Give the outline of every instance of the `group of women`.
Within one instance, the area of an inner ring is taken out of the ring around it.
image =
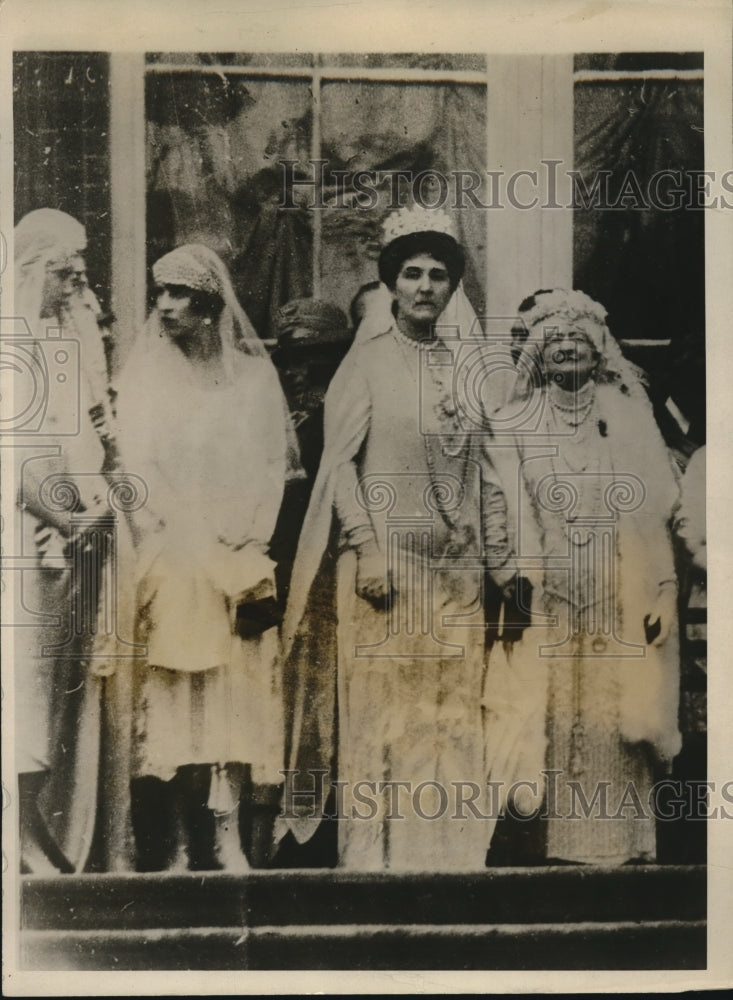
[[[380,286],[326,395],[323,452],[298,543],[283,621],[269,545],[289,483],[303,477],[295,435],[276,370],[234,294],[226,267],[212,250],[197,244],[178,247],[153,265],[156,304],[120,375],[104,436],[115,440],[114,461],[87,458],[69,472],[135,478],[145,496],[115,517],[115,629],[98,627],[74,661],[83,665],[75,733],[94,731],[78,756],[73,782],[53,780],[57,719],[70,689],[53,656],[40,657],[41,629],[30,628],[16,665],[17,730],[19,747],[32,734],[45,745],[21,769],[31,804],[22,818],[23,862],[28,869],[93,866],[240,870],[271,861],[277,840],[289,832],[302,844],[335,815],[339,865],[353,869],[481,869],[500,814],[542,815],[546,859],[614,864],[655,857],[654,815],[638,811],[679,749],[676,596],[671,529],[678,483],[638,372],[625,358],[608,330],[604,309],[580,291],[544,290],[522,317],[527,336],[507,367],[486,365],[482,425],[466,424],[454,378],[456,338],[476,337],[476,320],[460,287],[465,258],[445,213],[414,209],[388,216],[379,264]],[[49,590],[74,587],[66,525],[57,525],[60,558],[49,564],[46,509],[23,496],[23,516],[33,518],[36,565],[25,571]],[[45,227],[59,237],[36,247],[35,279],[42,293],[83,247],[83,232],[68,233],[69,217],[43,210]],[[47,817],[74,814],[85,787],[94,804],[61,843]],[[75,290],[33,314],[38,339],[49,317],[68,325]],[[33,221],[31,212],[16,228],[16,253]],[[40,585],[34,613],[52,608]],[[82,361],[98,348],[82,340]],[[35,686],[36,702],[19,697]]]

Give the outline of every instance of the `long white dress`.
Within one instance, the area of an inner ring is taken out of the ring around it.
[[[340,784],[339,865],[353,869],[475,870],[484,866],[488,837],[487,824],[468,809],[456,807],[457,784],[482,789],[485,781],[481,694],[484,665],[484,639],[480,560],[479,469],[471,460],[469,437],[457,434],[448,414],[441,410],[443,386],[421,384],[419,348],[393,328],[356,346],[334,379],[327,398],[324,456],[298,550],[285,631],[294,638],[296,658],[302,636],[330,625],[312,598],[328,559],[326,540],[340,533],[342,544],[335,569],[337,637],[336,702],[337,734],[332,744],[321,690],[333,680],[334,668],[322,646],[314,661],[313,644],[300,646],[301,667],[295,682],[312,684],[296,710],[292,760],[297,770],[325,766]],[[356,554],[343,546],[344,536],[367,529],[391,569],[397,594],[391,612],[378,610],[355,594]],[[472,567],[462,572],[454,561],[463,558]]]
[[[14,447],[4,455],[12,461],[19,514],[18,555],[23,557],[18,571],[13,573],[14,607],[6,609],[6,624],[12,624],[15,677],[16,768],[19,774],[46,774],[46,779],[36,802],[46,829],[69,867],[79,869],[86,863],[92,840],[97,799],[100,685],[89,668],[98,640],[95,620],[98,582],[105,560],[101,550],[77,543],[73,554],[66,543],[77,540],[107,509],[108,484],[104,476],[105,450],[94,421],[111,423],[106,366],[94,295],[74,293],[54,317],[43,316],[47,265],[58,266],[85,249],[84,227],[63,212],[41,208],[22,218],[15,230],[15,315],[16,357],[14,403],[23,407],[8,429]],[[44,554],[39,550],[37,540],[50,532],[51,542]]]
[[[674,587],[674,566],[669,523],[678,490],[670,461],[646,400],[624,396],[615,386],[598,385],[585,420],[569,428],[548,401],[547,389],[535,389],[526,410],[539,414],[533,432],[513,435],[512,446],[493,450],[493,459],[506,495],[514,559],[534,579],[533,624],[509,652],[508,662],[497,646],[486,680],[488,763],[492,778],[509,785],[518,780],[534,781],[545,798],[547,857],[615,865],[633,859],[655,859],[654,784],[681,746],[677,724],[679,654],[675,622],[661,647],[647,644],[643,616],[652,610],[661,585]]]
[[[246,641],[233,633],[237,598],[251,587],[274,585],[274,565],[266,554],[283,493],[286,470],[285,408],[277,376],[269,361],[233,350],[226,357],[230,369],[221,385],[195,371],[180,351],[163,338],[152,339],[142,365],[135,365],[120,385],[118,408],[121,443],[128,471],[143,478],[149,494],[145,507],[137,516],[139,532],[134,571],[137,613],[136,639],[147,651],[138,662],[133,700],[132,775],[171,779],[179,767],[191,764],[225,765],[232,762],[252,764],[253,780],[278,783],[282,780],[283,732],[277,632],[274,628]]]

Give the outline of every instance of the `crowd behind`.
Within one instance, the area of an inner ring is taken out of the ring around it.
[[[443,212],[412,208],[387,216],[377,279],[355,291],[350,316],[321,299],[297,299],[280,308],[274,345],[263,342],[239,304],[225,263],[203,243],[176,247],[152,265],[153,309],[118,372],[114,320],[102,312],[85,275],[85,229],[62,211],[39,209],[22,218],[15,230],[15,315],[26,319],[35,359],[47,357],[50,326],[79,344],[79,433],[67,434],[68,399],[51,393],[38,435],[39,455],[15,468],[24,560],[20,602],[25,616],[13,634],[21,870],[28,872],[206,870],[329,864],[356,870],[473,870],[494,864],[652,863],[664,854],[656,789],[677,773],[691,746],[679,665],[689,653],[703,678],[706,583],[704,434],[669,400],[675,435],[662,435],[645,373],[623,354],[602,305],[578,289],[539,289],[519,304],[515,324],[469,367],[477,389],[454,378],[460,351],[470,349],[481,327],[461,287],[465,254]]]

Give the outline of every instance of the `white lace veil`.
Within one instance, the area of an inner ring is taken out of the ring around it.
[[[279,378],[265,346],[238,300],[225,265],[215,252],[203,244],[186,244],[166,254],[152,266],[155,284],[181,286],[217,297],[224,303],[218,324],[226,380],[233,383],[237,380],[248,355],[269,366],[268,378],[280,394],[286,429],[288,478],[299,478],[303,475],[295,431],[279,382]],[[161,326],[158,310],[154,307],[131,353],[120,382],[120,394],[148,381],[148,372],[169,370],[171,380],[177,371],[181,385],[185,387],[187,363]]]
[[[62,266],[74,256],[84,252],[86,245],[86,234],[83,226],[68,214],[54,209],[42,208],[30,212],[21,219],[14,231],[15,254],[14,258],[15,280],[15,314],[28,322],[35,336],[42,336],[39,322],[47,270],[48,266]]]
[[[557,288],[541,293],[533,307],[521,316],[530,334],[517,360],[517,370],[509,398],[509,402],[521,402],[527,399],[533,388],[543,383],[545,378],[542,355],[545,333],[561,322],[576,324],[586,333],[600,359],[592,377],[596,383],[613,386],[626,395],[640,399],[645,398],[644,385],[647,379],[642,371],[624,356],[618,343],[608,329],[606,309],[582,291]]]
[[[203,244],[187,244],[175,249],[158,260],[153,266],[153,277],[158,285],[176,285],[218,296],[222,301],[224,306],[219,322],[219,331],[224,352],[235,348],[257,357],[268,358],[267,351],[236,296],[226,267],[216,253]]]

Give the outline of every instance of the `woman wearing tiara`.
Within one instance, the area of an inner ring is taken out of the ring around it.
[[[623,356],[607,327],[605,309],[582,292],[557,289],[539,294],[523,317],[529,334],[518,360],[512,400],[492,420],[494,439],[488,449],[506,500],[506,517],[488,512],[485,536],[506,544],[507,560],[496,581],[505,584],[515,569],[533,580],[533,624],[514,645],[494,643],[486,684],[489,777],[509,792],[509,815],[524,816],[545,797],[542,819],[547,860],[611,865],[655,859],[654,782],[679,750],[677,600],[670,522],[678,491],[671,460],[656,425],[639,373]]]
[[[288,416],[275,369],[236,298],[224,263],[206,246],[195,244],[179,247],[153,264],[157,303],[133,351],[119,385],[118,412],[121,444],[129,471],[143,478],[149,492],[145,507],[135,515],[136,640],[146,649],[145,659],[138,662],[133,682],[131,767],[133,820],[140,868],[149,870],[186,865],[193,869],[245,867],[237,813],[249,782],[260,789],[280,784],[283,760],[281,699],[272,561],[267,554],[291,458]]]
[[[459,789],[482,788],[484,780],[480,697],[483,651],[477,466],[471,462],[470,437],[457,426],[449,368],[427,363],[430,350],[446,351],[435,327],[458,285],[464,266],[463,250],[452,235],[446,213],[414,209],[394,213],[385,222],[386,243],[379,258],[379,275],[390,294],[392,310],[363,324],[326,397],[324,454],[300,538],[283,633],[295,692],[292,723],[292,796],[286,799],[286,815],[297,840],[307,840],[320,820],[318,795],[298,794],[313,787],[315,770],[337,779],[339,866],[352,869],[473,869],[483,866],[487,843],[486,825],[470,809],[455,805]],[[337,635],[337,667],[333,669],[327,635]]]

